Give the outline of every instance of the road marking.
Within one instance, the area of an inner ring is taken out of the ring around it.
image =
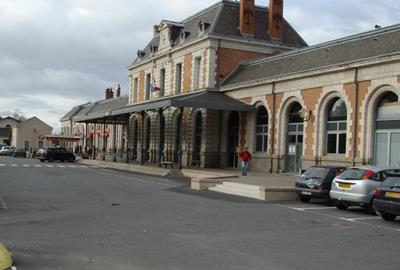
[[[364,220],[375,219],[379,219],[379,217],[373,217],[357,218],[353,218],[351,219],[337,216],[329,214],[318,212],[310,211],[306,211],[302,208],[291,207],[279,204],[275,205],[278,207],[294,210],[299,211],[310,214],[323,216],[335,219],[337,219],[352,223],[365,225],[376,228],[389,230],[393,231],[400,232],[400,229],[395,228],[377,224],[373,224],[362,221]]]
[[[49,168],[54,168],[54,165],[44,165]]]
[[[57,165],[57,167],[61,168],[65,168],[65,166],[63,165]]]
[[[374,220],[381,219],[380,217],[376,216],[374,217],[369,217],[353,218],[347,218],[339,217],[339,219],[343,220],[352,221],[350,222],[365,220]]]
[[[292,207],[288,206],[285,208],[287,208],[299,211],[314,210],[329,210],[336,209],[336,207],[327,207],[329,206],[325,207]]]
[[[76,168],[76,166],[74,165],[68,165],[68,167],[72,168]]]
[[[9,166],[14,167],[18,167],[18,164],[12,164]]]
[[[87,168],[87,166],[83,165],[78,166],[81,168]]]
[[[24,164],[23,167],[30,167],[32,166],[28,164]]]
[[[34,165],[34,167],[41,168],[43,166],[41,165]]]
[[[5,164],[0,164],[0,167],[5,167],[7,165]]]
[[[0,195],[0,209],[2,209],[7,210],[8,208],[5,202]]]

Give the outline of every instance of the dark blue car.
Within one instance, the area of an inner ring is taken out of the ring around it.
[[[395,220],[397,216],[400,216],[400,174],[390,174],[382,183],[376,190],[375,194],[374,205],[375,208],[383,219],[387,221],[391,221]]]

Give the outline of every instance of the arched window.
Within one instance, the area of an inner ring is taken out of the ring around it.
[[[265,107],[264,106],[260,106],[257,110],[256,121],[256,151],[259,152],[267,152],[268,140],[268,113]]]
[[[340,98],[337,98],[331,101],[330,106],[328,106],[327,117],[327,139],[326,150],[327,154],[346,154],[347,126],[347,109],[344,100]]]

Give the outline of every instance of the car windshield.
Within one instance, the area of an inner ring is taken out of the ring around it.
[[[390,187],[388,188],[395,187],[399,187],[400,189],[400,175],[388,175],[386,179],[383,181],[382,186],[383,187]]]
[[[361,180],[366,171],[362,169],[359,169],[353,168],[345,171],[341,174],[340,179],[347,180]]]
[[[321,181],[325,178],[329,171],[329,169],[327,168],[315,167],[311,167],[302,174],[302,178],[306,180],[313,179],[317,179]]]

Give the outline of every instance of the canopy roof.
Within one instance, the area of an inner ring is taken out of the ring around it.
[[[99,115],[99,114],[89,114],[84,116],[74,117],[74,121],[79,122],[99,122],[103,121],[107,123],[113,122],[119,119],[123,121],[128,119],[127,115],[131,113],[145,111],[155,110],[163,108],[173,107],[180,108],[185,107],[232,111],[254,111],[255,107],[244,103],[218,91],[198,91],[192,93],[158,99],[112,109]]]
[[[254,106],[248,105],[242,102],[224,94],[220,92],[214,91],[202,91],[183,95],[166,98],[133,105],[127,106],[123,108],[117,109],[111,112],[111,116],[115,116],[126,113],[137,112],[169,107],[174,107],[179,108],[183,107],[198,108],[233,111],[253,111],[255,110]]]

